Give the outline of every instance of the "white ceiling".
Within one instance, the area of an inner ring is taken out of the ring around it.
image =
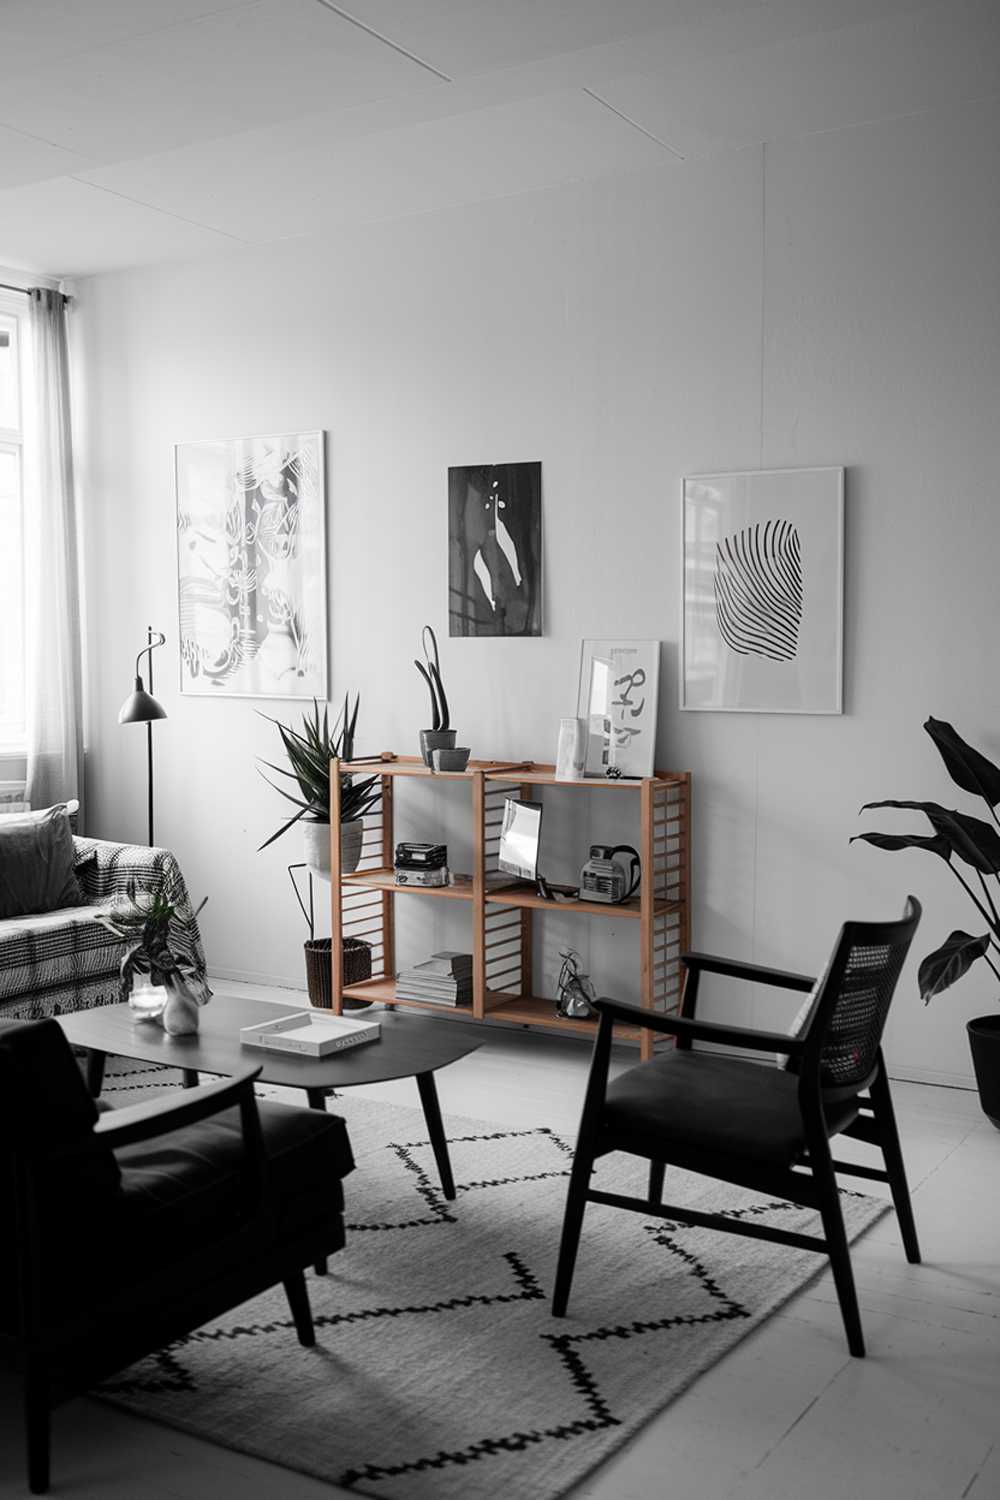
[[[958,104],[1000,93],[1000,0],[598,0],[273,0],[0,0],[0,264],[54,276],[82,275],[265,242],[529,191],[571,181]]]

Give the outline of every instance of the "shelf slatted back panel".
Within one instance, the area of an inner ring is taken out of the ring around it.
[[[531,991],[530,958],[530,914],[508,906],[491,905],[487,899],[484,909],[485,996],[501,992],[507,995],[528,995]],[[518,790],[513,785],[486,781],[484,786],[482,835],[483,839],[484,872],[487,880],[500,874],[498,858],[505,801]]]
[[[676,1013],[680,1009],[683,979],[680,957],[689,944],[688,915],[688,856],[690,783],[687,776],[655,781],[650,784],[650,817],[644,828],[645,854],[644,879],[649,879],[653,909],[649,926],[648,974],[649,978],[648,1004],[660,1013]]]
[[[360,938],[372,946],[372,979],[387,974],[387,929],[385,895],[383,891],[366,891],[346,885],[340,889],[340,909],[343,913],[343,937]],[[358,870],[377,870],[385,865],[385,834],[390,811],[385,804],[385,786],[391,794],[391,781],[382,776],[379,800],[364,816],[364,834],[361,840],[361,857],[358,861]]]
[[[391,897],[385,892],[342,884],[340,901],[343,938],[360,938],[372,947],[372,978],[394,977],[393,931]],[[380,777],[380,798],[365,815],[361,852],[356,873],[384,868],[392,863],[392,780],[387,777]]]

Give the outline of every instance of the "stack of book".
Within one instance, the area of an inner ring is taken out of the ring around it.
[[[470,1005],[472,1000],[472,955],[444,949],[426,960],[400,972],[397,978],[396,994],[399,999],[449,1006]]]

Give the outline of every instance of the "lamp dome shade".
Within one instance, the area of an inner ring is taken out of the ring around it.
[[[144,690],[142,678],[136,678],[133,692],[122,705],[118,718],[119,724],[148,722],[167,718],[166,712],[157,700]]]

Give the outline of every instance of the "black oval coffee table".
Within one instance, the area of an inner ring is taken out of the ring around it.
[[[319,1059],[241,1046],[240,1029],[289,1014],[289,1005],[216,994],[200,1012],[200,1031],[193,1036],[170,1037],[155,1023],[136,1020],[127,1004],[97,1007],[57,1018],[70,1043],[87,1051],[87,1081],[95,1098],[102,1089],[106,1056],[117,1055],[182,1069],[185,1087],[197,1084],[199,1072],[230,1077],[259,1065],[262,1083],[301,1089],[306,1093],[310,1107],[323,1109],[329,1091],[414,1076],[446,1199],[454,1200],[455,1190],[434,1076],[435,1071],[475,1051],[482,1043],[472,1027],[459,1022],[385,1010],[371,1011],[381,1028],[379,1039]]]

